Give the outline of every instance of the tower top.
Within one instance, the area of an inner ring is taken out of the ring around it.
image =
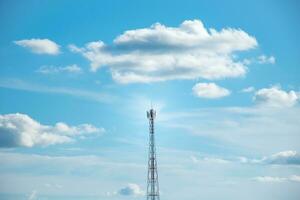
[[[156,111],[152,108],[148,111],[147,112],[147,118],[150,119],[154,119],[156,116]]]

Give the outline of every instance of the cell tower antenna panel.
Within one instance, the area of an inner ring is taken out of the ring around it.
[[[147,117],[149,120],[149,145],[148,164],[147,184],[147,200],[159,200],[160,198],[159,193],[159,189],[158,176],[157,169],[156,150],[155,146],[154,127],[154,120],[156,116],[156,112],[151,106],[151,110],[147,111]]]

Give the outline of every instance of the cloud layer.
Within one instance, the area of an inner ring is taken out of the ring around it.
[[[207,98],[212,99],[224,97],[230,95],[230,91],[227,89],[219,86],[214,83],[197,83],[192,89],[194,94],[199,97],[203,98]]]
[[[26,147],[32,147],[38,145],[45,146],[49,145],[65,143],[73,141],[75,136],[85,136],[89,134],[93,134],[105,132],[103,128],[98,128],[92,125],[88,124],[83,124],[76,126],[70,126],[62,122],[58,122],[53,126],[45,125],[41,124],[28,116],[28,115],[16,113],[17,114],[12,114],[0,115],[0,147],[17,147],[21,146]]]
[[[60,46],[54,42],[48,39],[26,39],[22,40],[14,41],[14,43],[25,48],[30,50],[32,52],[38,54],[43,54],[56,55],[60,53]]]
[[[179,79],[194,79],[198,78],[213,79],[244,76],[247,71],[247,67],[241,62],[234,60],[232,54],[235,52],[248,50],[257,47],[257,40],[242,30],[238,29],[227,28],[220,31],[205,28],[203,24],[200,20],[186,20],[178,27],[168,27],[161,24],[157,23],[148,28],[129,30],[115,38],[112,44],[108,45],[101,41],[87,43],[84,47],[80,48],[74,45],[69,46],[71,51],[79,53],[91,62],[91,70],[95,71],[102,67],[108,66],[114,80],[120,83],[128,83],[141,82],[143,83]]]

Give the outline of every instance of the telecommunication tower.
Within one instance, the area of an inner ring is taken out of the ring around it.
[[[156,151],[155,146],[154,127],[154,120],[156,116],[156,112],[155,110],[151,108],[147,113],[147,117],[149,120],[149,146],[148,165],[147,184],[147,200],[158,200],[160,199],[159,194],[159,188],[158,177],[157,168]]]

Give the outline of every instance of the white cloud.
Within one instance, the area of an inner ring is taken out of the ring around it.
[[[63,186],[59,184],[45,183],[45,187],[47,188],[56,189],[62,189],[63,187]]]
[[[250,59],[246,58],[242,60],[242,63],[246,65],[249,65],[253,63],[253,59]]]
[[[253,58],[246,58],[242,60],[242,63],[246,65],[255,64],[275,64],[276,60],[274,56],[272,56],[260,55],[260,56]]]
[[[131,183],[128,184],[128,185],[122,188],[117,192],[119,195],[126,196],[142,196],[144,195],[144,191],[141,189],[139,185]]]
[[[260,56],[249,58],[244,58],[241,62],[246,65],[257,64],[275,64],[276,60],[277,59],[273,56],[260,55]]]
[[[45,74],[50,74],[65,73],[77,74],[82,72],[82,70],[78,65],[74,64],[72,65],[65,66],[63,67],[59,66],[55,66],[49,65],[51,66],[45,65],[41,66],[37,71],[38,73]]]
[[[269,57],[265,55],[262,55],[257,58],[258,62],[258,63],[263,64],[275,64],[276,61],[274,56],[269,56]]]
[[[277,177],[265,176],[259,176],[261,177],[256,177],[252,179],[259,182],[261,182],[276,183],[278,183],[283,182],[287,180],[286,178]]]
[[[273,86],[269,88],[264,88],[259,90],[255,93],[254,100],[257,103],[264,106],[277,107],[291,107],[295,105],[299,99],[295,91],[291,90],[292,91],[285,91],[280,88],[281,87],[275,86]]]
[[[284,151],[270,155],[271,156],[266,156],[259,159],[254,159],[243,157],[238,157],[237,161],[241,163],[248,164],[258,164],[277,165],[300,165],[300,154],[296,152],[298,151],[294,151],[288,150],[290,151]]]
[[[198,78],[213,79],[218,79],[243,76],[247,71],[246,65],[233,59],[233,52],[244,51],[257,47],[257,43],[256,39],[240,29],[225,28],[220,31],[205,28],[203,24],[200,20],[186,20],[178,27],[168,27],[161,24],[157,23],[148,28],[129,30],[115,38],[112,45],[107,45],[101,41],[87,43],[82,49],[74,45],[69,46],[70,50],[81,54],[91,62],[91,70],[95,71],[102,67],[109,67],[114,80],[120,83],[124,83],[143,82],[143,83],[179,79],[194,79]]]
[[[191,159],[194,163],[198,163],[199,160],[197,160],[199,159],[194,156],[189,157],[191,158]]]
[[[289,177],[290,182],[291,181],[300,182],[300,176],[296,175],[293,175]]]
[[[241,92],[246,93],[250,93],[256,90],[255,89],[253,86],[251,86],[246,88],[245,88],[241,90]]]
[[[14,43],[18,45],[28,49],[34,53],[39,54],[43,54],[56,55],[60,53],[60,46],[53,41],[52,41],[48,39],[26,39],[22,40],[14,41]]]
[[[282,177],[266,176],[261,176],[253,178],[253,180],[260,182],[269,183],[276,183],[289,182],[287,181],[292,182],[300,182],[300,176],[296,175],[293,175],[289,177]]]
[[[195,163],[201,163],[199,162],[206,163],[217,163],[221,164],[228,163],[232,163],[253,164],[257,164],[278,165],[300,165],[300,154],[295,151],[284,151],[277,153],[257,159],[249,158],[242,156],[228,159],[212,157],[206,157],[198,158],[194,156],[191,156],[191,160]]]
[[[208,157],[198,158],[194,156],[191,156],[191,160],[195,163],[201,163],[216,164],[227,164],[232,162],[230,160],[222,159],[223,158]]]
[[[289,150],[291,151],[283,151],[272,155],[268,157],[263,158],[262,161],[262,162],[272,164],[285,164],[300,165],[300,154],[295,151],[293,151]]]
[[[0,147],[16,147],[20,146],[27,147],[32,147],[38,145],[45,146],[49,145],[65,143],[73,141],[75,136],[84,136],[88,134],[93,134],[100,133],[104,132],[104,129],[95,127],[89,124],[83,124],[76,126],[70,126],[62,122],[58,122],[53,126],[45,125],[41,124],[28,116],[28,115],[16,113],[17,114],[12,114],[0,115]]]
[[[192,89],[194,94],[199,97],[212,99],[224,97],[230,95],[230,91],[228,89],[224,88],[223,88],[219,86],[214,83],[197,83]]]

